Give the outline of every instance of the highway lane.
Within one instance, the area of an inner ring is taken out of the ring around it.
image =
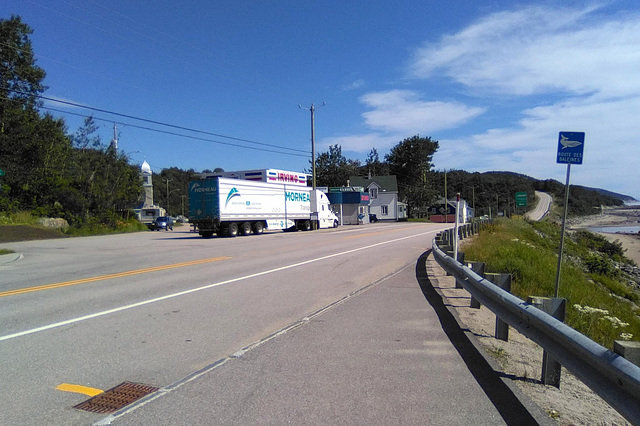
[[[537,202],[535,207],[533,210],[526,213],[526,216],[530,219],[534,221],[538,221],[542,219],[548,212],[552,201],[552,197],[548,194],[540,191],[535,191]]]
[[[67,383],[105,390],[127,380],[164,387],[246,346],[408,264],[412,264],[427,247],[441,224],[385,224],[301,233],[272,233],[260,236],[205,240],[188,231],[160,232],[17,243],[5,245],[24,254],[24,259],[0,267],[0,424],[89,424],[102,416],[72,409],[87,395],[55,390],[60,384]],[[21,295],[7,292],[26,288],[30,289]],[[73,280],[81,280],[78,284],[62,286]],[[58,283],[56,288],[40,287]]]

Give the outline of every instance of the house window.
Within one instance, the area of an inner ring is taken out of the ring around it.
[[[370,188],[369,193],[370,193],[370,197],[371,199],[375,199],[377,198],[378,190],[377,188]]]
[[[386,205],[382,205],[381,208],[381,214],[384,215],[388,215],[388,206]]]

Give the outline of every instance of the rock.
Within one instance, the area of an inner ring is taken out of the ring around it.
[[[69,228],[69,224],[68,223],[65,219],[61,218],[40,218],[39,221],[40,225],[41,225],[47,228],[54,228],[58,229],[65,230]]]

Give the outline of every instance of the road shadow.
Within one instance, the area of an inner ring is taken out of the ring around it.
[[[442,297],[434,288],[428,276],[426,268],[426,261],[431,249],[421,255],[416,264],[416,278],[425,297],[437,315],[445,333],[458,352],[472,374],[485,393],[508,425],[535,425],[539,424],[509,387],[501,379],[501,374],[495,371],[483,356],[476,348],[447,307]]]

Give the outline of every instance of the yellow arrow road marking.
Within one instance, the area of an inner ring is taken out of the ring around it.
[[[103,390],[98,389],[85,386],[70,384],[66,383],[62,383],[55,388],[58,390],[67,392],[78,393],[90,396],[95,396],[104,392]]]
[[[190,266],[230,259],[230,257],[218,257],[212,258],[191,261],[154,267],[98,276],[52,284],[31,287],[0,292],[0,298],[8,296],[46,290],[59,288],[81,284],[129,276],[146,273],[159,271],[182,267]]]

